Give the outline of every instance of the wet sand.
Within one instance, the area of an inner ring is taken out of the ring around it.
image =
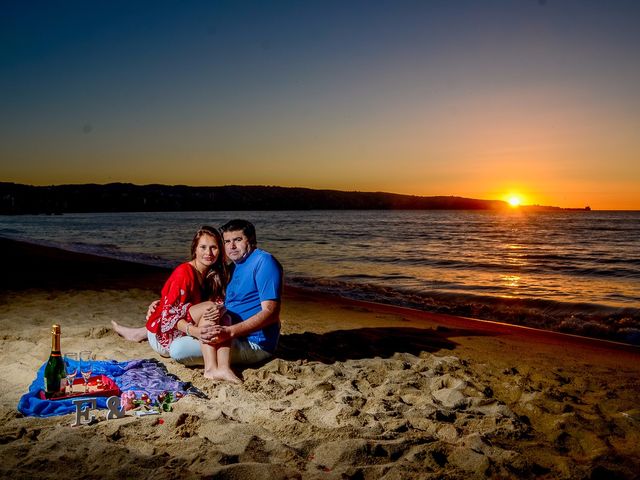
[[[51,323],[62,324],[62,350],[94,349],[102,359],[160,358],[147,345],[125,342],[110,329],[111,319],[127,325],[141,325],[147,304],[157,296],[168,271],[0,239],[4,270],[0,286],[1,358],[4,366],[0,384],[0,450],[3,460],[0,472],[6,478],[58,478],[72,470],[75,478],[307,478],[311,479],[548,478],[640,478],[640,348],[513,326],[329,297],[287,287],[284,294],[282,335],[277,358],[256,367],[237,371],[244,380],[242,385],[212,382],[202,377],[202,370],[163,359],[170,371],[204,391],[210,400],[187,396],[175,404],[174,410],[159,417],[135,417],[106,421],[101,413],[96,424],[71,428],[72,415],[47,418],[22,417],[15,407],[49,353]]]

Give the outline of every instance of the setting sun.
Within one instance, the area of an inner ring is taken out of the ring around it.
[[[516,195],[511,195],[507,198],[507,202],[511,205],[510,206],[515,208],[516,207],[520,206],[522,204],[522,200],[520,196]]]

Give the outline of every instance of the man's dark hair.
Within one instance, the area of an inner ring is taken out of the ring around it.
[[[255,248],[257,245],[257,240],[255,228],[253,224],[248,221],[241,219],[235,219],[226,223],[219,228],[223,233],[225,232],[242,231],[247,238],[251,246]]]

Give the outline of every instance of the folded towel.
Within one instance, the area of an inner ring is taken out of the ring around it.
[[[164,364],[154,359],[139,359],[122,362],[110,361],[94,361],[92,375],[105,375],[113,379],[122,392],[134,390],[139,397],[143,392],[150,398],[152,403],[163,403],[158,397],[171,393],[176,400],[182,395],[193,394],[202,398],[207,398],[205,394],[188,382],[183,382],[176,376],[168,372]],[[76,408],[71,399],[48,400],[40,398],[40,393],[44,387],[44,376],[45,362],[40,368],[34,381],[29,388],[28,392],[21,397],[18,404],[18,409],[23,415],[43,417],[62,415],[75,412]],[[106,409],[107,397],[96,397],[97,409]]]

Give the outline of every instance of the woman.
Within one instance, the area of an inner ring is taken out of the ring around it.
[[[191,244],[191,260],[180,265],[175,269],[163,287],[160,300],[154,303],[155,309],[148,315],[146,327],[135,328],[122,326],[112,320],[113,329],[127,340],[138,341],[148,340],[151,347],[162,356],[182,360],[181,345],[186,341],[192,341],[189,337],[200,339],[201,328],[205,322],[229,324],[228,315],[223,315],[224,311],[222,304],[228,279],[222,240],[219,232],[213,227],[203,226],[195,234]],[[216,380],[225,380],[237,383],[241,380],[234,374],[230,367],[230,342],[208,344],[200,342],[205,367],[204,376]]]

